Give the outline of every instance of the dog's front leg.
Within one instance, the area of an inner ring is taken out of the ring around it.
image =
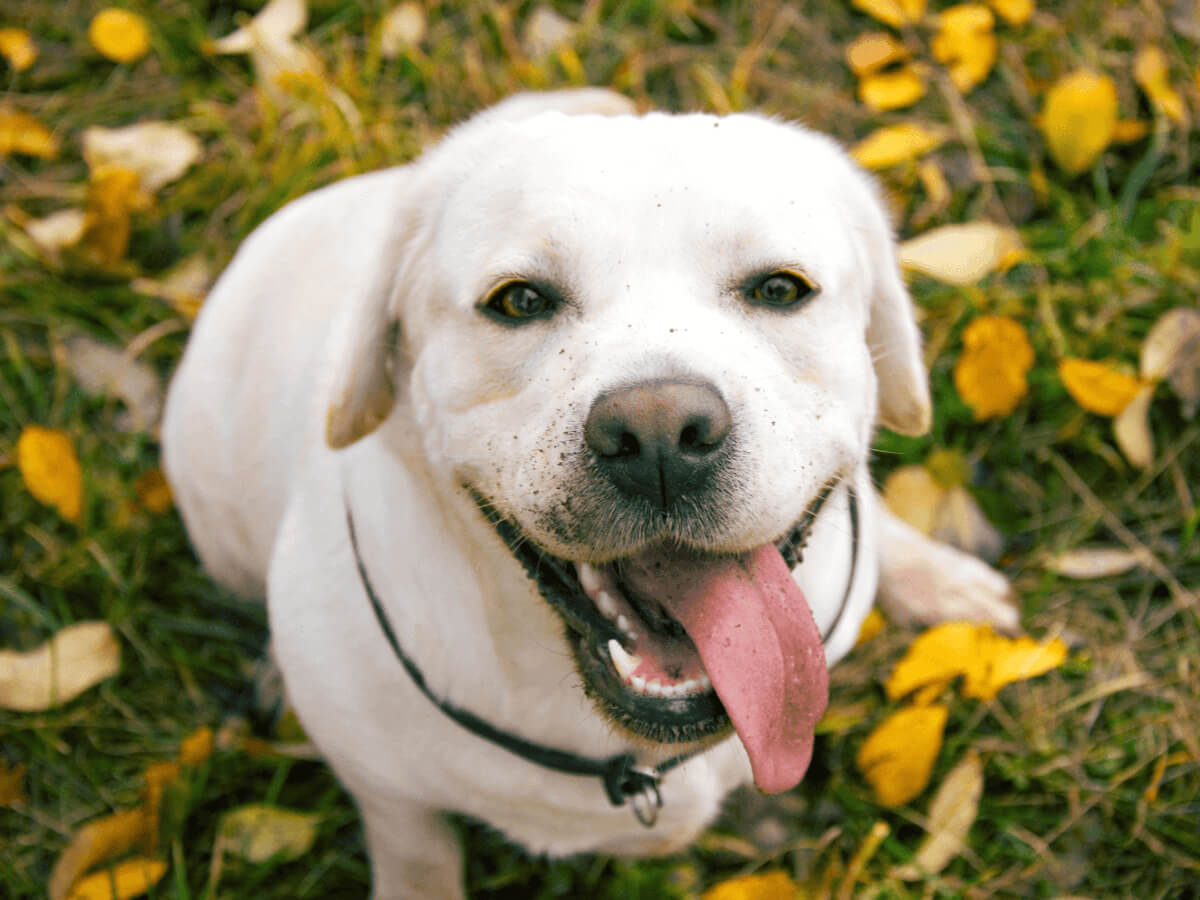
[[[465,897],[462,879],[462,858],[457,836],[442,812],[404,800],[358,793],[355,798],[364,822],[366,839],[372,870],[372,900],[429,900],[433,898],[459,900]]]
[[[985,621],[1003,632],[1013,633],[1020,630],[1019,613],[1013,604],[1011,587],[1006,577],[978,558],[927,536],[892,514],[881,501],[880,506],[880,575],[878,598],[880,605],[897,621],[914,621],[929,624],[950,620]]]

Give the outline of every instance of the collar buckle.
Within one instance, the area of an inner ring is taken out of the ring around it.
[[[663,803],[659,787],[661,776],[656,769],[637,765],[635,757],[630,753],[611,758],[606,764],[603,779],[607,795],[613,806],[622,806],[628,800],[635,818],[643,825],[649,828],[654,826]]]

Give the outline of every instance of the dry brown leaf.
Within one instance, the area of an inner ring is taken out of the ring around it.
[[[1186,307],[1175,307],[1161,316],[1148,333],[1141,349],[1140,370],[1142,378],[1150,381],[1165,380],[1180,399],[1185,418],[1192,419],[1200,402],[1200,311]]]
[[[916,65],[908,64],[898,69],[869,74],[862,77],[858,87],[858,95],[861,101],[875,111],[887,111],[911,106],[924,96],[926,89],[921,72]]]
[[[64,518],[77,524],[81,521],[83,492],[82,471],[70,437],[65,431],[30,425],[22,430],[17,443],[17,464],[26,487],[35,498],[44,504],[55,507]]]
[[[405,50],[418,46],[427,33],[427,21],[424,9],[420,3],[408,1],[394,7],[385,15],[380,27],[380,52],[387,59],[398,58]]]
[[[29,32],[23,29],[7,27],[0,29],[0,55],[6,59],[10,67],[16,72],[21,72],[31,67],[38,57],[38,50]]]
[[[900,28],[907,24],[918,22],[924,14],[927,0],[851,0],[853,6],[876,19],[895,28]]]
[[[48,641],[29,651],[0,651],[0,708],[26,712],[46,710],[66,703],[100,682],[117,674],[120,668],[120,647],[110,626],[106,622],[86,621],[64,627]]]
[[[50,876],[48,891],[50,900],[61,900],[68,895],[75,884],[86,872],[100,864],[125,853],[143,841],[147,835],[147,819],[141,808],[118,812],[90,822],[76,831],[67,847],[62,851]]]
[[[111,167],[135,172],[138,176],[140,189],[153,192],[176,180],[199,159],[202,153],[202,145],[196,137],[181,127],[164,122],[150,121],[115,129],[93,126],[84,130],[82,137],[83,158],[94,173]]]
[[[113,866],[111,871],[101,871],[85,877],[74,888],[66,900],[128,900],[143,895],[161,880],[167,869],[166,863],[152,859],[139,857],[126,860]]]
[[[889,474],[883,489],[884,502],[892,513],[926,535],[983,558],[994,559],[1003,550],[1003,537],[987,519],[975,500],[961,483],[948,486],[939,482],[924,464],[900,467]]]
[[[1143,469],[1149,468],[1154,460],[1154,441],[1149,422],[1149,409],[1156,387],[1154,383],[1142,385],[1133,398],[1113,420],[1114,439],[1127,460],[1135,467]]]
[[[130,63],[144,56],[150,50],[150,32],[145,20],[136,14],[124,9],[106,8],[98,13],[91,21],[88,31],[88,38],[93,47],[105,57],[119,63]]]
[[[122,431],[152,431],[159,421],[164,400],[164,391],[160,378],[153,368],[131,357],[121,348],[105,344],[84,335],[70,340],[66,345],[67,363],[74,378],[85,391],[92,394],[110,393],[124,402],[129,415],[116,423]]]
[[[973,284],[1002,267],[1014,251],[1020,251],[1023,247],[1019,234],[1012,228],[984,221],[938,227],[904,242],[899,247],[898,260],[904,268],[924,274],[943,282],[958,285]]]
[[[938,788],[930,804],[926,825],[927,835],[918,848],[912,863],[893,870],[893,876],[905,880],[916,880],[939,872],[965,848],[969,831],[977,816],[983,788],[983,767],[979,755],[973,750],[969,750],[963,760],[951,770]]]
[[[83,209],[65,209],[50,214],[43,218],[26,220],[23,225],[26,232],[44,258],[53,265],[58,264],[62,250],[77,245],[83,236],[86,222],[86,215]]]
[[[1061,380],[1073,399],[1087,411],[1110,417],[1119,415],[1138,393],[1142,383],[1138,378],[1124,373],[1103,362],[1074,358],[1067,358],[1060,361],[1058,369]]]
[[[147,510],[160,515],[166,513],[171,507],[173,500],[171,489],[162,471],[156,468],[143,473],[136,481],[134,487],[138,502]]]
[[[56,158],[60,149],[58,140],[49,129],[31,115],[6,106],[0,106],[0,158],[14,154],[50,159]]]
[[[893,63],[900,62],[908,59],[909,53],[906,47],[888,32],[878,31],[863,34],[854,39],[847,47],[845,53],[847,64],[856,75],[861,76],[872,73]]]
[[[1151,45],[1142,48],[1136,56],[1133,71],[1135,80],[1146,94],[1154,108],[1176,125],[1187,125],[1187,115],[1182,96],[1171,86],[1169,69],[1166,57],[1161,48]]]
[[[904,122],[875,130],[852,148],[850,152],[859,164],[869,169],[876,170],[884,169],[918,157],[935,149],[944,141],[945,132],[916,122]]]
[[[701,895],[701,900],[803,900],[804,895],[800,886],[785,872],[778,870],[734,877],[711,887]]]
[[[146,295],[157,297],[167,302],[177,312],[190,321],[195,319],[212,283],[212,269],[201,256],[197,255],[187,259],[174,268],[165,279],[136,278],[130,283],[133,290]]]
[[[858,753],[857,764],[874,790],[878,803],[888,807],[898,807],[910,801],[922,792],[928,783],[933,766],[939,752],[948,715],[948,706],[934,705],[904,708],[890,715],[868,736]]]
[[[307,6],[305,0],[270,0],[247,24],[213,43],[215,51],[224,54],[236,54],[251,53],[261,45],[282,42],[294,37],[303,31],[307,22]]]
[[[1026,376],[1034,361],[1034,354],[1023,327],[1008,316],[981,316],[972,321],[963,332],[964,351],[955,365],[953,380],[960,397],[970,406],[977,421],[1007,415],[1012,412],[1028,390]]]
[[[977,3],[964,3],[945,10],[938,17],[938,31],[932,38],[931,51],[935,59],[947,66],[951,79],[960,92],[967,93],[986,78],[995,63],[998,53],[998,42],[993,31],[994,15],[987,6]]]
[[[1051,155],[1062,170],[1071,175],[1078,174],[1090,168],[1112,140],[1117,121],[1117,95],[1115,83],[1110,77],[1086,70],[1080,70],[1066,76],[1054,85],[1047,94],[1040,121],[1040,127]]]
[[[1094,579],[1114,576],[1126,572],[1138,565],[1141,560],[1140,554],[1121,547],[1093,547],[1059,553],[1046,560],[1045,567],[1057,574],[1076,579]]]

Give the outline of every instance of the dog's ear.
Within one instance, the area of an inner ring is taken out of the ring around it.
[[[921,338],[912,301],[899,271],[891,227],[881,202],[874,198],[874,219],[866,230],[869,235],[867,269],[874,277],[869,313],[867,337],[878,380],[878,422],[884,426],[901,434],[917,436],[927,432],[933,421],[928,377],[921,354]]]

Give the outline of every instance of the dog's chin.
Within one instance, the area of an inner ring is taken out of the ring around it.
[[[717,740],[732,729],[731,721],[704,668],[700,655],[684,627],[654,597],[640,596],[621,575],[624,565],[632,556],[597,565],[556,557],[538,546],[514,521],[501,515],[489,500],[468,486],[473,499],[552,608],[562,617],[570,646],[586,692],[603,715],[632,736],[655,743],[678,744]],[[794,565],[806,531],[804,518],[774,543],[789,566]]]

